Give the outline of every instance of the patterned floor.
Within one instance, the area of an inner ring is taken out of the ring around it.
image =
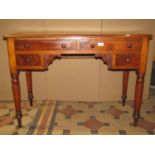
[[[22,110],[23,116],[22,120],[23,124],[23,127],[19,129],[17,127],[17,122],[14,117],[15,115],[14,106],[13,102],[0,102],[0,134],[7,135],[5,134],[22,135],[42,135],[44,134],[49,135],[53,134],[54,135],[88,135],[92,134],[109,135],[136,135],[155,134],[155,99],[151,98],[150,100],[142,104],[141,113],[141,118],[138,127],[134,128],[132,124],[133,118],[132,120],[133,106],[133,101],[127,101],[126,105],[123,107],[120,102],[94,103],[96,102],[75,102],[53,101],[35,101],[33,107],[30,107],[27,101],[22,101]]]

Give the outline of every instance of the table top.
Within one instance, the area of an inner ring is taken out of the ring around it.
[[[148,38],[152,39],[152,35],[148,34],[138,34],[128,33],[124,34],[126,33],[118,34],[107,34],[93,33],[89,34],[91,33],[57,33],[45,32],[47,33],[43,32],[30,32],[22,33],[24,32],[20,32],[18,33],[9,34],[3,35],[4,40],[5,39],[10,38],[46,38],[61,37],[150,37]]]

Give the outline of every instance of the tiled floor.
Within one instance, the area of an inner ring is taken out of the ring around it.
[[[0,134],[9,134],[30,135],[35,134],[40,135],[45,134],[52,135],[50,134],[59,135],[63,134],[68,135],[68,134],[75,135],[87,135],[94,134],[94,135],[98,134],[105,135],[109,134],[116,135],[118,134],[123,135],[129,135],[133,134],[136,135],[151,134],[155,134],[155,91],[150,91],[152,92],[150,100],[142,104],[141,113],[141,117],[138,127],[133,127],[132,123],[133,119],[132,120],[133,106],[133,101],[127,101],[126,105],[122,106],[120,102],[94,103],[96,102],[78,102],[56,101],[35,101],[33,107],[30,107],[27,101],[22,101],[22,110],[23,116],[22,120],[23,124],[23,127],[19,129],[17,127],[17,122],[14,117],[15,115],[14,106],[13,102],[0,102]]]

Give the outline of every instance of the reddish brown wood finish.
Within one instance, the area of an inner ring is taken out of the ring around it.
[[[123,83],[122,96],[122,103],[123,107],[125,104],[125,102],[127,98],[127,94],[128,82],[129,75],[129,71],[123,71]]]
[[[15,103],[16,115],[16,117],[18,121],[18,127],[22,127],[22,123],[21,120],[22,116],[21,109],[21,96],[20,91],[19,76],[19,72],[15,72],[17,73],[11,75],[12,81],[12,87],[13,95]]]
[[[98,58],[102,60],[103,62],[103,63],[107,64],[108,68],[111,69],[112,65],[112,55],[110,54],[97,54],[96,53],[95,58],[99,59]]]
[[[88,51],[92,51],[92,52],[97,50],[98,51],[117,51],[122,52],[126,51],[133,52],[140,51],[142,43],[141,41],[132,41],[124,40],[120,41],[114,40],[107,40],[109,41],[102,39],[104,40],[81,40],[80,43],[80,50],[82,51],[86,50]],[[103,46],[98,46],[98,43],[102,43],[105,45]]]
[[[27,35],[22,34],[16,35],[3,36],[7,40],[10,71],[12,79],[12,85],[15,105],[16,111],[16,115],[18,122],[18,126],[21,127],[21,116],[22,118],[21,109],[19,77],[19,71],[24,70],[26,71],[26,75],[28,90],[28,96],[31,106],[32,104],[33,95],[32,90],[32,78],[31,71],[36,70],[43,70],[48,69],[48,65],[52,63],[56,58],[61,58],[62,54],[69,55],[86,55],[93,54],[95,58],[99,58],[103,60],[103,62],[107,64],[109,69],[116,70],[123,70],[123,79],[122,102],[124,106],[127,95],[127,91],[129,71],[134,69],[137,73],[137,80],[135,88],[135,94],[134,115],[133,113],[134,121],[134,126],[136,126],[138,122],[138,118],[140,117],[140,110],[142,99],[143,90],[144,82],[144,78],[146,70],[148,50],[149,40],[151,39],[151,35],[145,34],[126,34],[104,35],[99,34],[95,35],[81,35],[49,34],[43,34],[35,35],[31,34]]]
[[[40,55],[36,54],[17,54],[16,57],[16,64],[18,67],[19,69],[21,65],[22,66],[29,66],[27,67],[34,66],[40,66],[41,64],[41,59]]]
[[[137,77],[135,89],[135,96],[134,111],[133,115],[134,119],[134,126],[137,126],[138,122],[138,120],[140,117],[140,111],[142,100],[143,93],[144,83],[144,79],[146,71],[147,60],[148,52],[149,42],[149,38],[147,37],[143,37],[143,41],[141,53],[140,57],[140,61],[139,68],[137,70]]]
[[[142,99],[143,90],[144,84],[144,74],[140,73],[137,73],[136,87],[135,90],[136,94],[135,92],[135,97],[134,112],[133,116],[134,118],[134,126],[137,126],[138,120],[140,116],[140,110]]]
[[[118,67],[121,66],[125,67],[129,66],[127,67],[133,67],[137,68],[139,64],[140,56],[139,54],[116,54],[116,59],[115,63],[116,61],[115,65]]]
[[[26,74],[27,87],[28,91],[28,97],[31,107],[33,102],[33,97],[32,84],[32,72],[31,71],[27,71],[25,72]]]
[[[63,50],[63,49],[67,50],[74,49],[76,50],[76,40],[15,40],[15,50],[18,51],[26,51],[41,50]]]
[[[45,54],[43,58],[44,66],[44,67],[48,69],[48,66],[53,63],[54,59],[59,58],[60,60],[61,56],[59,55],[54,55],[46,54],[46,56]]]

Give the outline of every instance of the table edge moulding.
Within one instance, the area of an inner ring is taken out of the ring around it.
[[[137,126],[140,115],[144,83],[144,78],[146,71],[149,42],[152,36],[148,34],[48,34],[32,34],[21,34],[6,35],[2,37],[7,41],[8,57],[12,82],[12,88],[14,99],[16,113],[16,117],[18,122],[18,127],[22,127],[21,95],[20,88],[19,77],[20,71],[25,71],[28,90],[28,98],[32,107],[33,103],[32,80],[32,71],[40,71],[47,70],[49,65],[57,58],[62,58],[62,56],[92,56],[101,59],[107,65],[109,70],[116,70],[123,71],[122,94],[122,104],[124,107],[127,96],[127,92],[129,72],[131,70],[136,72],[137,76],[135,88],[134,110],[133,113],[133,125]]]

